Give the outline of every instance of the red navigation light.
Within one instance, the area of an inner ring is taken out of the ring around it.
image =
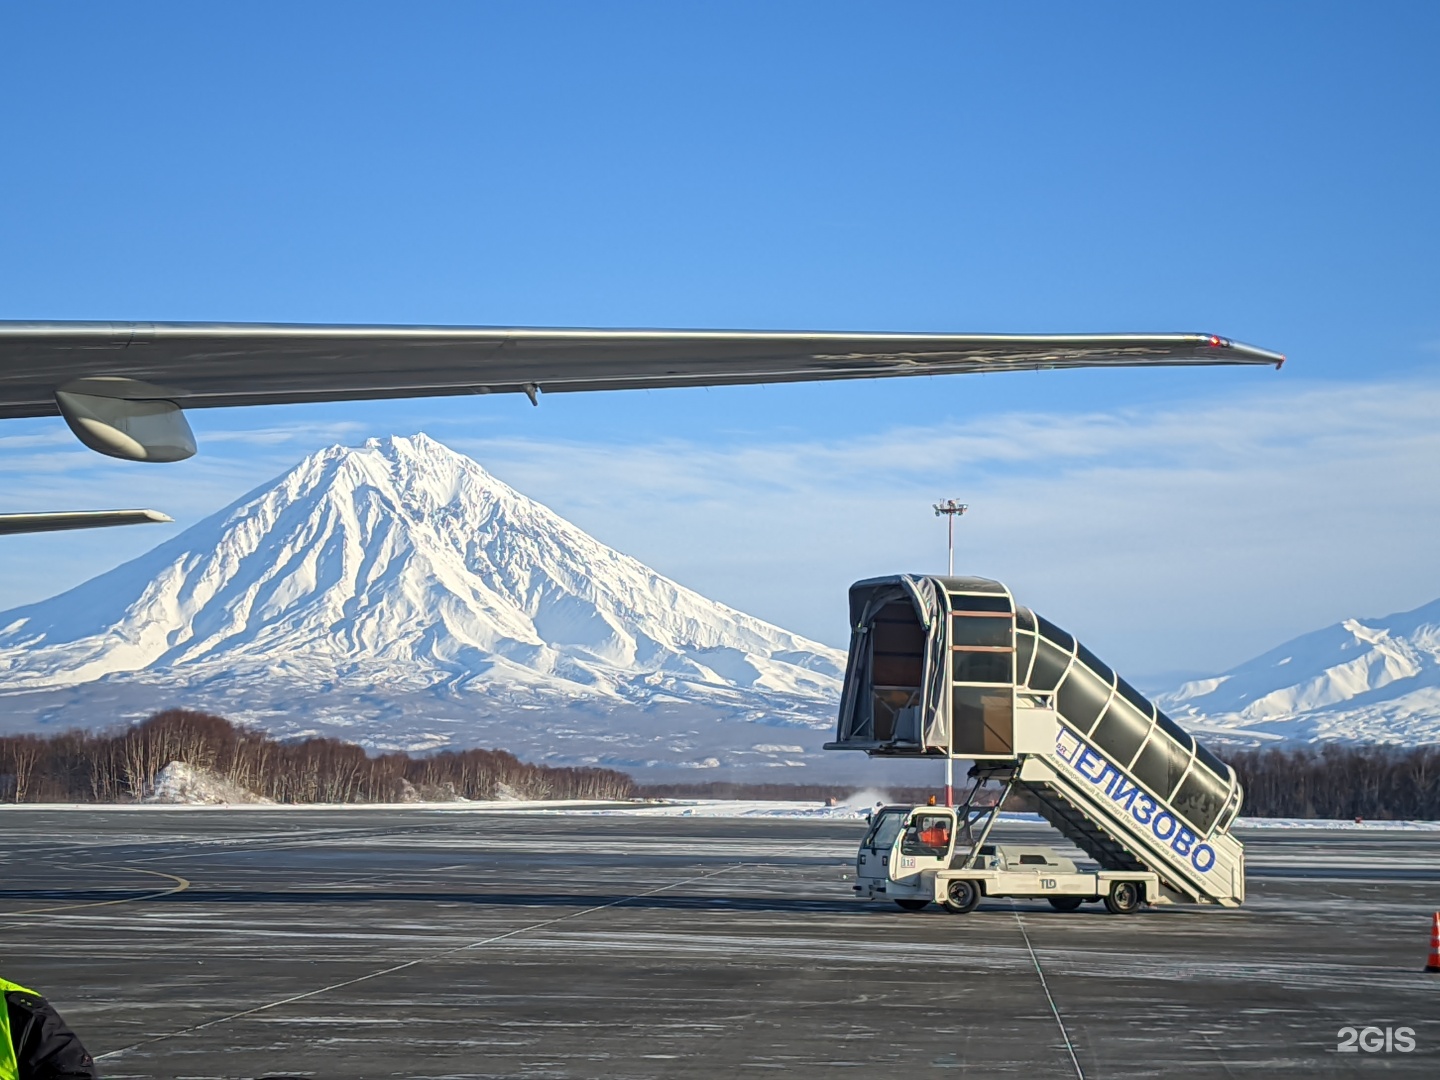
[[[1208,346],[1214,348],[1222,347],[1225,343],[1223,339],[1215,335],[1210,335],[1208,339]]]

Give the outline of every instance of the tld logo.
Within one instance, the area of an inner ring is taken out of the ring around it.
[[[1415,1049],[1414,1029],[1409,1027],[1384,1027],[1368,1026],[1360,1028],[1346,1026],[1338,1030],[1337,1037],[1337,1052],[1347,1052],[1351,1053],[1363,1051],[1368,1053],[1391,1052],[1409,1053]]]

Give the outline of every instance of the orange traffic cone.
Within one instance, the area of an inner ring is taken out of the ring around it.
[[[1440,973],[1440,913],[1435,913],[1430,943],[1429,958],[1425,970],[1429,972],[1435,972]]]

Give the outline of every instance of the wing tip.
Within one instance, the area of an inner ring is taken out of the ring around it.
[[[1203,338],[1207,347],[1228,350],[1250,358],[1248,362],[1273,366],[1277,371],[1281,369],[1287,360],[1287,355],[1240,342],[1214,334],[1203,334]]]

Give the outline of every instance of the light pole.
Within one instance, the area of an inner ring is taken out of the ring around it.
[[[947,564],[949,577],[954,575],[954,523],[956,517],[964,515],[969,509],[968,505],[952,498],[933,505],[936,516],[944,516],[947,520],[947,547],[948,557]],[[953,729],[951,735],[951,745],[947,750],[945,762],[945,807],[953,807]]]
[[[964,515],[969,508],[968,504],[962,503],[954,499],[949,499],[934,505],[935,516],[943,516],[947,517],[948,541],[948,575],[953,576],[954,572],[954,517]]]

